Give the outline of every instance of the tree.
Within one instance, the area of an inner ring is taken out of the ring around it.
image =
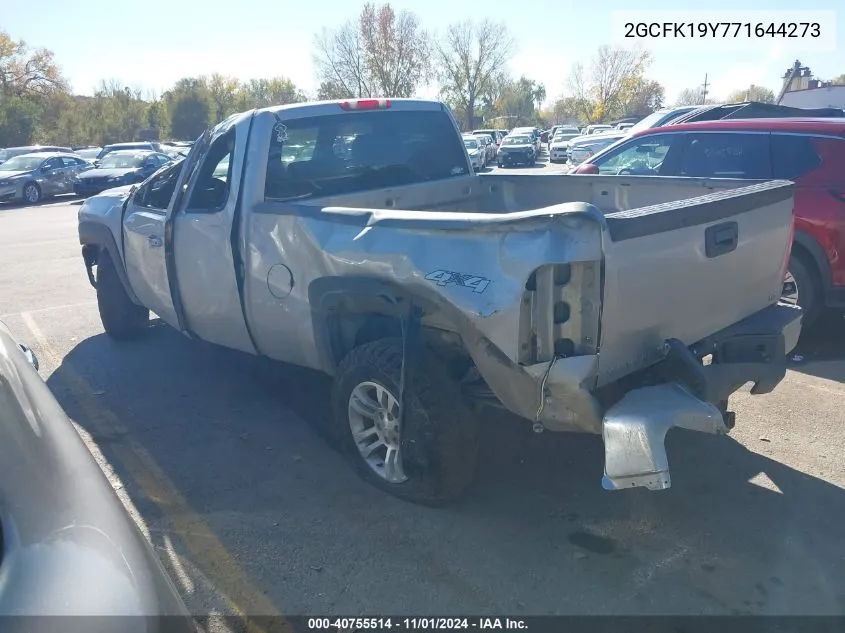
[[[240,86],[238,79],[214,73],[208,78],[204,78],[209,92],[215,108],[214,113],[214,119],[219,122],[223,120],[229,115],[233,113],[236,100],[237,92]]]
[[[580,62],[574,65],[568,79],[569,90],[576,99],[586,107],[583,118],[591,123],[624,114],[628,104],[638,100],[644,104],[663,101],[662,89],[656,82],[648,83],[644,80],[644,74],[651,61],[651,56],[648,51],[637,48],[629,49],[604,45],[600,47],[591,61],[588,70]]]
[[[171,114],[170,134],[174,139],[191,140],[198,138],[206,128],[212,124],[215,108],[214,100],[204,78],[185,78],[178,81],[172,90],[164,95],[168,110]]]
[[[66,91],[67,86],[53,60],[53,53],[45,49],[30,50],[24,41],[15,41],[4,31],[0,31],[0,92],[5,96],[24,97],[49,94],[56,91]]]
[[[35,129],[35,124],[38,114],[38,106],[30,100],[14,95],[8,95],[0,94],[0,146],[4,147],[28,145],[32,140]]]
[[[675,102],[675,106],[702,105],[707,105],[715,103],[714,100],[709,98],[705,99],[704,96],[703,89],[699,87],[700,88],[685,89],[681,91]]]
[[[325,89],[323,95],[330,94],[332,98],[411,97],[430,74],[429,37],[422,28],[416,15],[406,10],[396,13],[388,2],[380,6],[367,3],[356,21],[348,21],[335,30],[324,29],[315,39],[314,60],[320,85]]]
[[[522,125],[533,125],[538,123],[540,119],[539,112],[539,106],[545,99],[545,86],[523,76],[514,81],[506,80],[498,89],[498,95],[491,113],[485,115],[487,119],[506,118],[510,127]]]
[[[321,82],[317,92],[317,100],[329,100],[342,99],[350,97],[349,93],[338,83],[330,80],[325,80]]]
[[[837,77],[833,79],[831,83],[834,85],[845,85],[845,74],[842,74]]]
[[[365,55],[365,66],[371,78],[370,83],[379,94],[386,97],[412,97],[420,84],[430,76],[430,49],[428,36],[422,28],[416,15],[406,10],[396,14],[389,3],[377,7],[373,4],[367,3],[363,8],[360,18],[360,27]]]
[[[622,116],[633,115],[643,115],[648,114],[662,107],[665,100],[665,89],[659,82],[641,77],[633,77],[624,81],[618,97],[618,115]]]
[[[514,44],[507,32],[505,24],[485,20],[479,23],[468,21],[454,24],[448,27],[444,36],[435,44],[434,51],[438,74],[441,82],[441,93],[454,109],[461,112],[468,128],[474,127],[476,107],[481,103],[484,94],[491,89],[491,84],[504,67],[514,48]]]
[[[775,99],[775,95],[772,90],[752,84],[749,88],[735,91],[729,95],[726,101],[728,103],[739,103],[747,101],[753,101],[765,103],[774,103]]]
[[[236,101],[239,110],[243,110],[295,103],[305,101],[306,97],[290,79],[282,77],[253,79],[241,86],[238,91]]]
[[[584,112],[591,111],[592,107],[589,101],[583,101],[577,97],[569,96],[556,100],[551,109],[552,120],[556,123],[561,123],[582,124],[587,122]]]

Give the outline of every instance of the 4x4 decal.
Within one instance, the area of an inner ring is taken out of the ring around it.
[[[479,276],[452,271],[442,270],[437,270],[427,274],[424,279],[436,282],[438,286],[455,285],[471,289],[474,293],[483,293],[487,288],[491,282],[489,279]]]

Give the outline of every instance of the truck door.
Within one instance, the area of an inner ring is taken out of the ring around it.
[[[233,250],[232,232],[246,150],[246,138],[251,120],[242,121],[243,125],[237,126],[234,118],[218,125],[203,144],[198,143],[188,160],[196,159],[196,164],[187,166],[190,175],[184,178],[187,186],[169,210],[168,222],[172,222],[172,230],[168,234],[170,255],[167,262],[171,281],[175,280],[174,294],[181,313],[184,328],[201,339],[230,348],[256,353],[244,318]]]
[[[165,259],[165,223],[170,203],[179,181],[184,161],[172,165],[141,185],[129,199],[124,215],[123,228],[125,269],[132,289],[140,301],[171,326],[181,329],[172,300]]]

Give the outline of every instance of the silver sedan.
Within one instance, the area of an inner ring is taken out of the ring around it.
[[[71,622],[57,618],[34,623],[27,619],[17,620],[6,616],[147,616],[121,619],[89,618],[82,629],[70,625],[70,630],[158,633],[196,633],[196,629],[176,589],[152,549],[130,516],[72,424],[37,372],[37,362],[32,352],[12,338],[9,329],[0,321],[0,525],[2,529],[2,565],[0,571],[0,628],[4,631],[66,631]]]
[[[71,154],[51,152],[37,152],[13,157],[0,165],[0,201],[22,201],[29,204],[34,204],[46,197],[64,194],[73,193],[73,180],[77,174],[92,168],[92,164],[80,157]]]

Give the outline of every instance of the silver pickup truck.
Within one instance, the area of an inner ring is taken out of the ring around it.
[[[770,392],[785,375],[785,358],[800,334],[801,309],[779,303],[791,243],[793,192],[792,183],[645,177],[474,174],[453,117],[442,103],[418,100],[365,100],[285,105],[234,115],[202,135],[184,161],[165,168],[139,186],[110,190],[87,200],[79,210],[79,235],[88,276],[96,291],[104,330],[117,340],[138,337],[148,328],[150,310],[186,336],[332,374],[333,415],[323,428],[364,478],[393,495],[432,505],[458,496],[472,479],[484,408],[473,403],[499,405],[526,419],[536,431],[578,431],[603,435],[605,450],[604,487],[664,489],[671,485],[663,438],[672,426],[723,434],[735,424],[727,398],[749,381],[755,394]]]

